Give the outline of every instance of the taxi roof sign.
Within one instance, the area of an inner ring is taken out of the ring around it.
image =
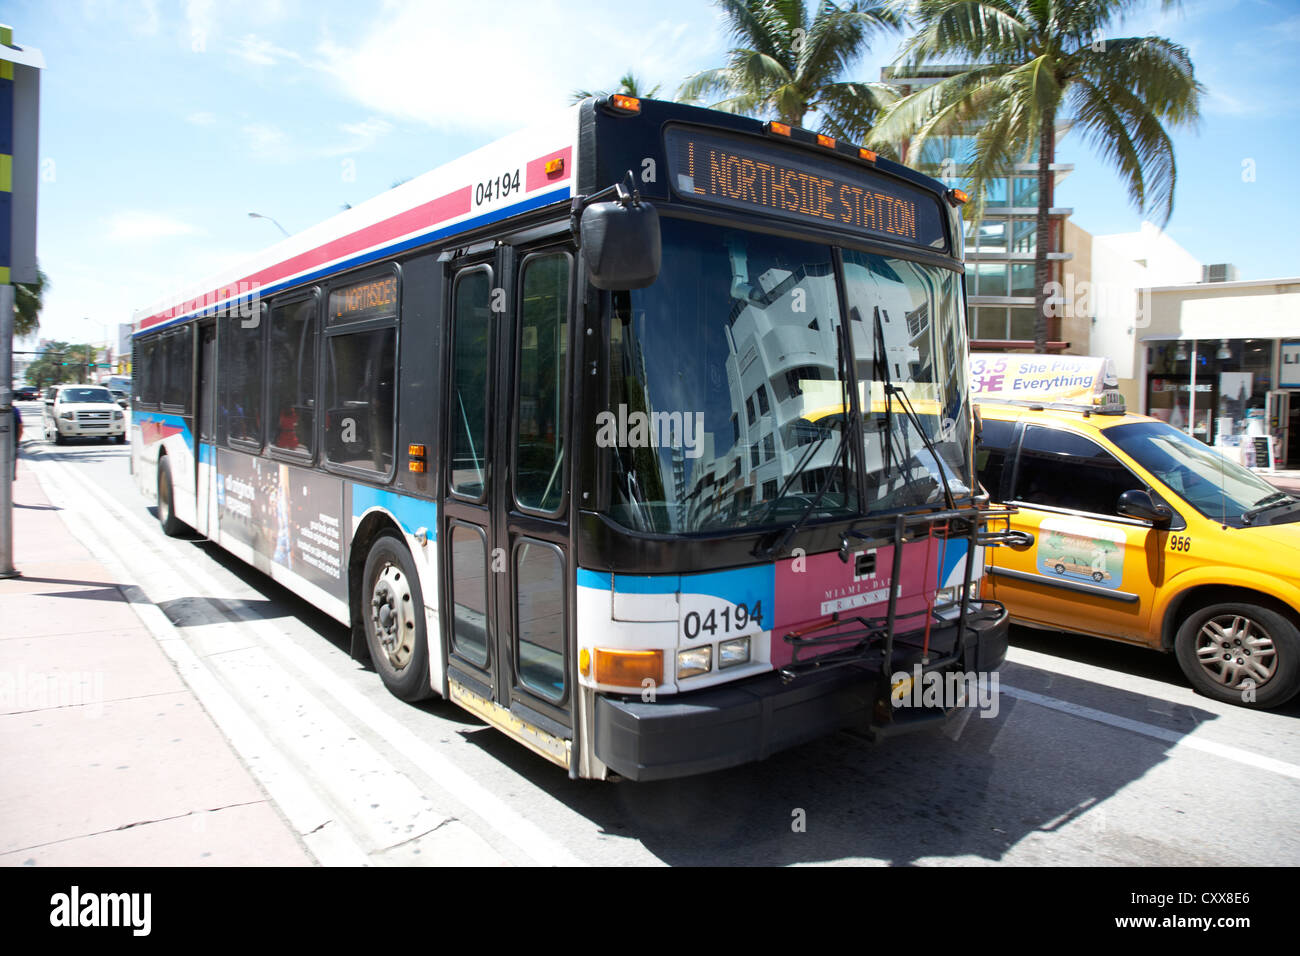
[[[988,401],[1080,410],[1102,414],[1123,414],[1126,410],[1124,398],[1118,390],[1118,382],[1113,361],[1106,357],[1063,355],[973,353],[969,360],[972,400]]]

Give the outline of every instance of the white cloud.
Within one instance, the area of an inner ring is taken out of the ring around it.
[[[188,115],[185,120],[193,125],[200,126],[209,126],[213,125],[217,122],[217,118],[214,113],[207,111],[198,111]]]
[[[267,123],[251,123],[242,127],[242,149],[256,159],[272,162],[288,162],[293,158],[294,152],[287,134],[277,126]],[[237,151],[241,148],[236,146]]]
[[[108,238],[114,240],[124,240],[131,241],[199,234],[203,231],[188,223],[164,215],[135,210],[122,212],[113,216],[108,223]]]
[[[386,5],[384,17],[373,18],[371,29],[336,41],[327,33],[316,49],[317,65],[331,74],[342,93],[375,112],[444,129],[464,129],[497,132],[524,125],[566,103],[573,89],[609,86],[630,69],[651,86],[661,82],[665,93],[672,93],[682,78],[719,45],[713,12],[703,7],[697,21],[639,23],[634,30],[619,22],[605,6],[540,0],[485,14],[481,5],[441,6],[405,0]],[[509,23],[509,29],[495,29],[492,23]]]
[[[254,34],[246,34],[238,40],[232,51],[235,56],[249,63],[261,66],[272,66],[284,61],[302,62],[302,56],[294,51],[277,45],[272,41]]]
[[[342,125],[340,129],[345,137],[345,141],[332,146],[323,147],[318,151],[325,156],[337,156],[361,152],[373,146],[377,140],[391,131],[393,127],[388,121],[378,117],[371,117],[363,121]]]

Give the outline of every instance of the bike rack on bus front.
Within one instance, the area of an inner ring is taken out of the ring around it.
[[[929,620],[939,608],[928,602],[923,609],[900,614],[897,607],[903,548],[908,530],[923,525],[930,529],[942,523],[947,540],[966,538],[967,547],[956,639],[952,652],[941,658],[925,661],[927,670],[943,669],[961,660],[962,639],[970,622],[969,591],[973,573],[973,560],[975,547],[1026,547],[1034,542],[1031,534],[1009,530],[994,532],[983,527],[992,520],[1008,519],[1019,511],[1013,507],[957,509],[909,515],[897,515],[887,521],[853,526],[841,533],[840,559],[848,562],[851,537],[870,547],[894,546],[887,608],[885,618],[868,618],[861,615],[842,616],[837,612],[782,635],[782,639],[792,646],[792,661],[779,671],[782,681],[789,682],[804,674],[866,662],[882,637],[885,645],[880,651],[881,676],[886,694],[893,667],[895,632],[900,621],[925,615]],[[800,655],[817,648],[854,642],[843,649],[800,660]],[[861,625],[860,629],[844,631],[837,629],[853,621]],[[994,602],[984,601],[991,613],[1001,606]],[[835,633],[816,635],[834,627]],[[980,612],[981,619],[990,616]]]

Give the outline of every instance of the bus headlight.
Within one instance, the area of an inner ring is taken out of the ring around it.
[[[711,645],[679,651],[677,655],[677,677],[680,679],[699,675],[711,671],[712,649]]]
[[[750,661],[750,637],[744,637],[722,642],[719,646],[719,668],[721,669],[746,663]]]

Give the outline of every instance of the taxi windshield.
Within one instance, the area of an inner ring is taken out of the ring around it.
[[[1183,432],[1163,422],[1140,422],[1107,428],[1104,435],[1205,517],[1236,527],[1251,525],[1252,512],[1275,501],[1282,503],[1286,496],[1252,472]]]

